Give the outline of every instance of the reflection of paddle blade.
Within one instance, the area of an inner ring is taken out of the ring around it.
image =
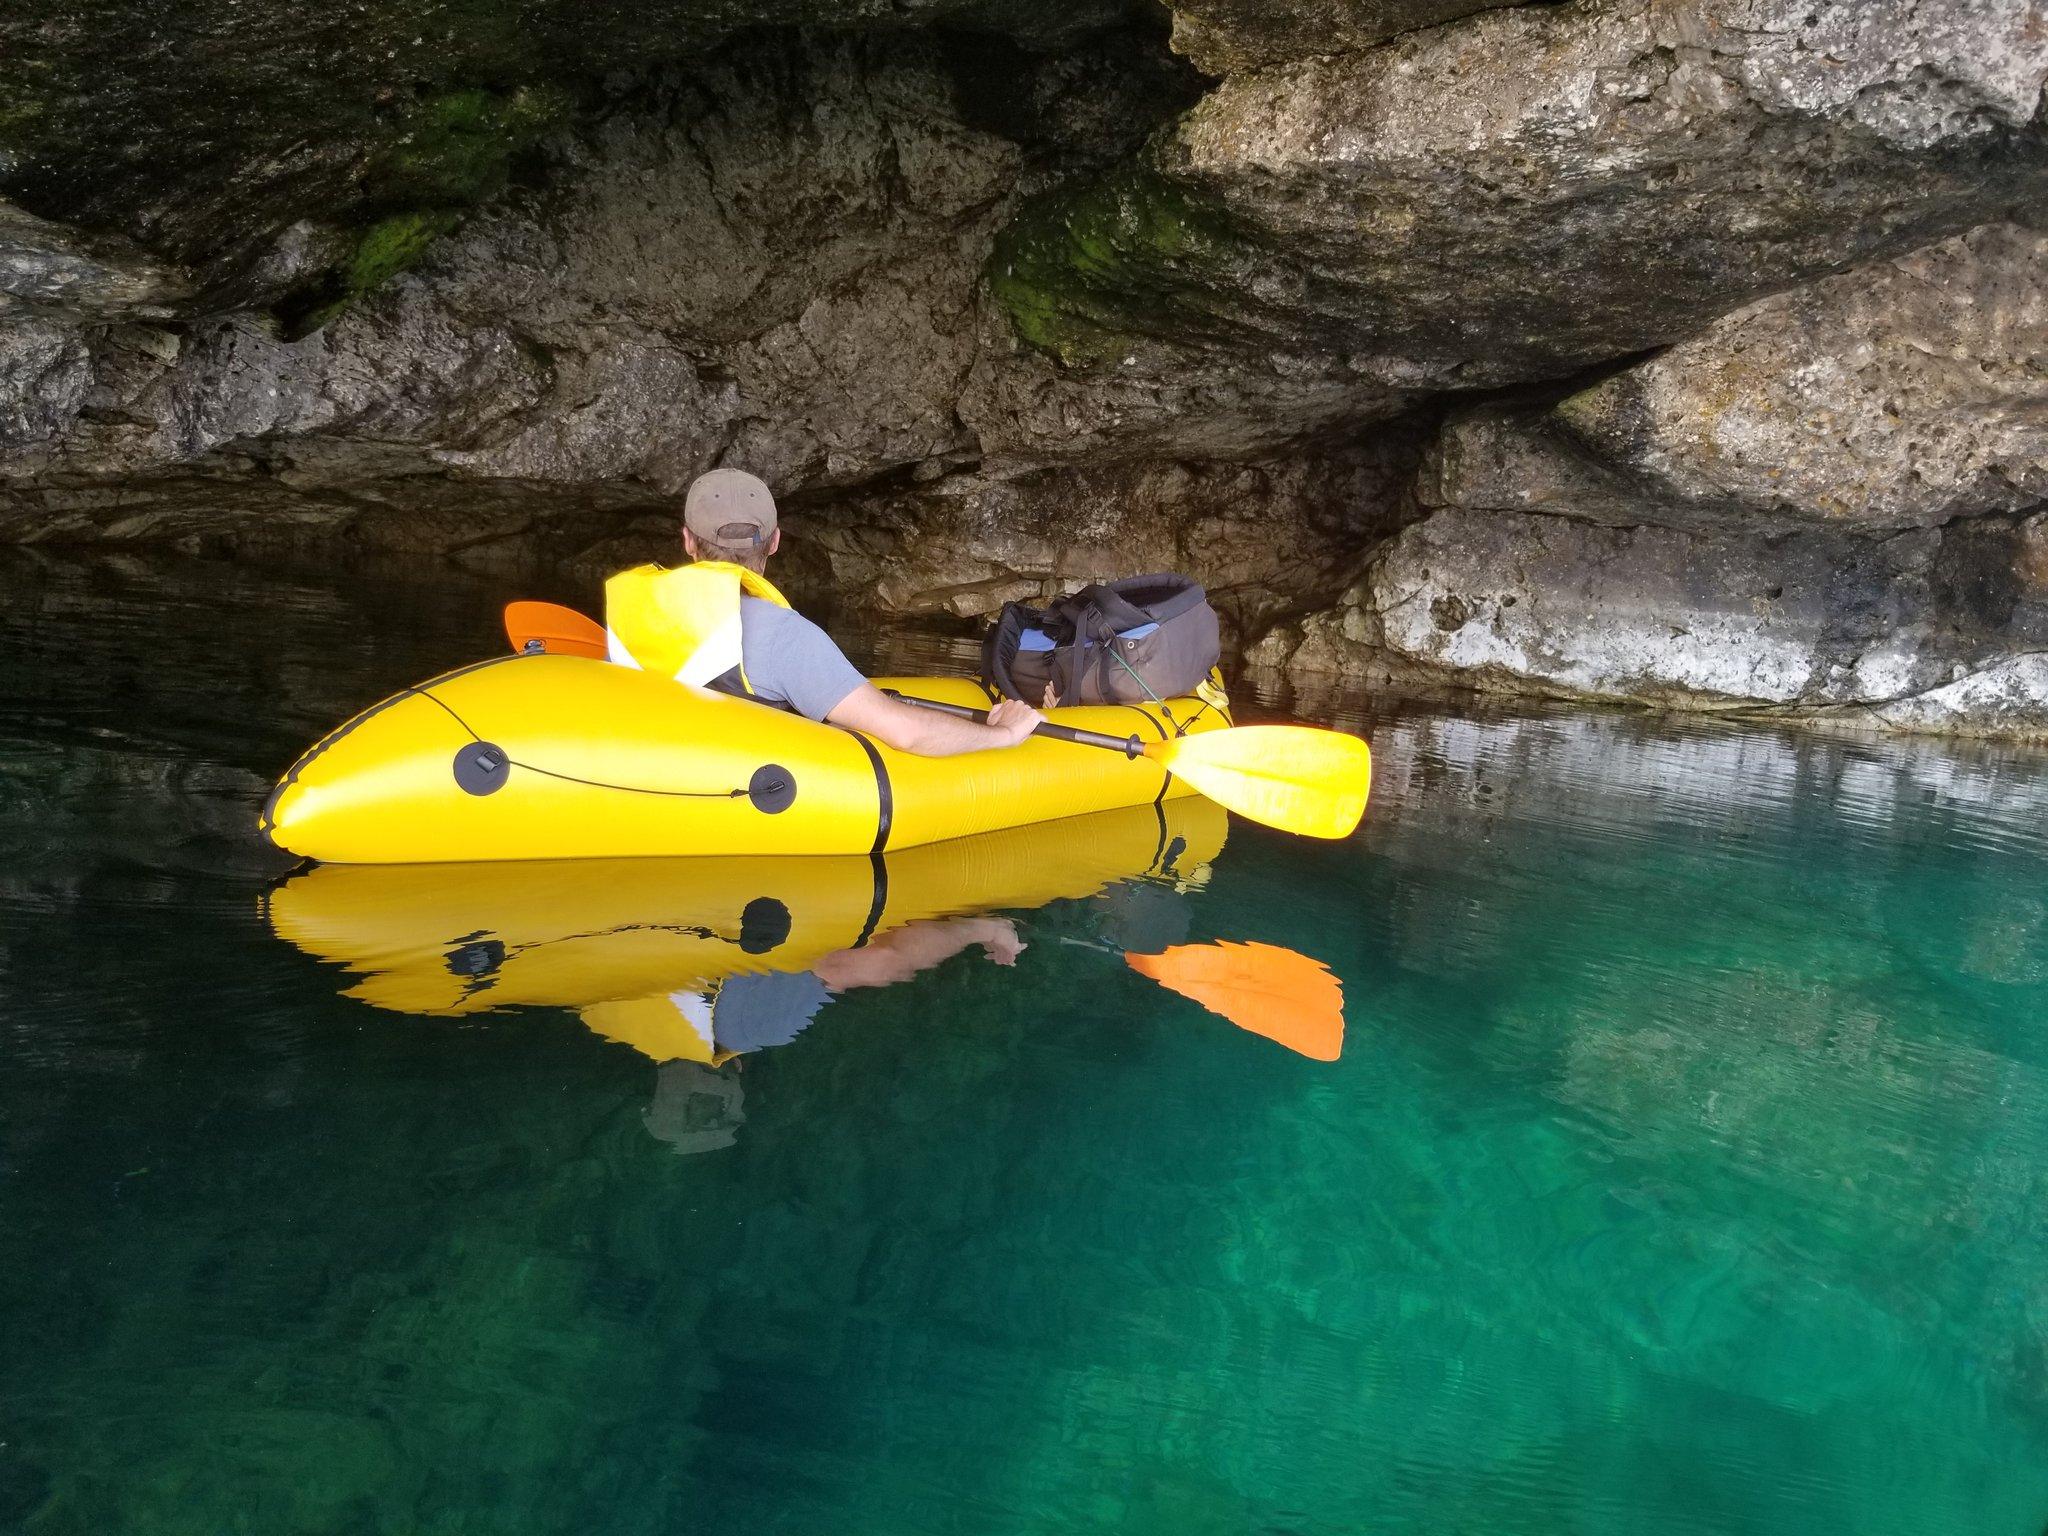
[[[524,652],[534,645],[547,654],[580,656],[592,659],[605,659],[607,651],[604,629],[582,614],[561,605],[523,599],[507,605],[504,617],[508,639],[515,652]]]
[[[1244,1028],[1317,1061],[1336,1061],[1341,1051],[1344,1027],[1341,983],[1323,964],[1290,949],[1257,943],[1220,942],[1173,947],[1157,955],[1128,954],[1126,959],[1131,968]]]

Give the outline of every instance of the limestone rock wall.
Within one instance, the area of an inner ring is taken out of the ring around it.
[[[98,233],[135,239],[187,270],[192,308],[278,304],[295,327],[372,288],[466,211],[500,194],[534,146],[606,94],[620,72],[696,58],[749,29],[806,27],[912,39],[919,28],[948,27],[1021,39],[1041,48],[1063,46],[1133,14],[1132,0],[637,0],[594,6],[583,0],[450,7],[444,0],[353,0],[347,5],[233,0],[52,0],[0,10],[0,196]]]
[[[1659,507],[1691,507],[1757,524],[1824,524],[1871,533],[1941,525],[1961,516],[2018,512],[2048,497],[2048,235],[2009,224],[1992,224],[1914,253],[1783,294],[1725,317],[1655,358],[1566,399],[1552,413],[1566,437],[1636,480],[1640,517]]]
[[[1357,52],[1230,75],[1128,167],[1034,203],[1005,229],[991,268],[991,289],[1024,336],[1056,362],[1020,391],[1007,373],[994,388],[1013,427],[989,446],[1019,458],[1073,458],[1220,441],[1244,447],[1395,414],[1425,395],[1544,379],[1683,338],[1728,309],[1854,264],[1908,250],[2042,199],[2048,167],[2038,119],[2048,59],[2039,0],[1610,0],[1493,10]]]
[[[1382,664],[1391,675],[1453,677],[1484,688],[1625,699],[1708,708],[1773,706],[1794,714],[1859,709],[1881,713],[1977,675],[1998,671],[2014,654],[2048,647],[2048,518],[1984,518],[1947,530],[1918,530],[1872,541],[1815,529],[1769,539],[1653,526],[1613,527],[1567,517],[1445,509],[1408,528],[1385,546],[1340,608],[1304,625],[1296,664],[1306,669]]]
[[[733,49],[709,67],[652,82],[629,106],[556,143],[544,187],[508,201],[441,240],[423,265],[310,336],[291,341],[257,316],[109,328],[60,347],[53,331],[23,332],[21,368],[71,360],[66,391],[19,391],[41,407],[12,431],[17,451],[0,465],[0,521],[31,537],[119,528],[139,495],[154,511],[212,498],[256,461],[292,491],[351,499],[408,479],[423,500],[447,485],[521,487],[542,503],[573,496],[626,507],[669,496],[717,461],[744,462],[796,493],[975,456],[954,404],[973,355],[976,269],[1025,164],[1017,143],[968,126],[954,106],[955,81],[933,47],[839,39]]]
[[[1184,0],[1173,7],[1172,45],[1209,74],[1221,76],[1312,57],[1361,51],[1404,32],[1428,28],[1476,12],[1509,4],[1515,0]]]
[[[713,464],[740,463],[771,479],[793,510],[789,585],[820,603],[853,592],[892,612],[970,614],[1074,580],[1142,567],[1200,569],[1242,632],[1338,597],[1373,539],[1407,504],[1420,434],[1405,429],[1266,462],[1140,461],[1001,479],[980,474],[981,438],[963,403],[968,377],[990,348],[979,275],[1001,220],[1049,157],[1106,159],[1136,147],[1151,104],[1176,88],[1169,66],[1133,71],[1112,51],[1072,49],[1042,64],[1002,112],[977,111],[970,94],[1015,57],[932,43],[816,38],[733,45],[714,64],[653,79],[627,106],[558,141],[543,185],[473,219],[382,293],[296,341],[254,317],[20,335],[21,367],[64,372],[63,390],[22,389],[42,405],[0,461],[0,533],[22,538],[168,539],[187,548],[276,553],[344,542],[491,563],[546,562],[588,577],[607,565],[674,555],[674,496]]]
[[[1115,465],[1093,470],[1058,470],[1001,480],[975,475],[953,476],[931,489],[863,498],[805,526],[805,540],[824,552],[832,584],[873,595],[890,611],[971,616],[990,612],[1006,600],[1043,598],[1095,579],[1153,571],[1198,571],[1233,639],[1259,638],[1278,620],[1337,602],[1361,573],[1365,552],[1414,515],[1413,476],[1421,445],[1418,434],[1389,432],[1348,450],[1305,453],[1263,463]]]
[[[845,609],[967,617],[1090,575],[1173,566],[1206,580],[1253,664],[1442,685],[1835,718],[1914,729],[2048,735],[2048,224],[2048,0],[1169,0],[1164,12],[1113,0],[732,0],[713,6],[622,0],[604,27],[547,0],[504,24],[415,2],[161,9],[116,1],[0,18],[0,46],[28,64],[0,80],[0,539],[154,541],[252,559],[359,548],[591,576],[673,548],[675,493],[718,463],[766,474],[789,508],[793,585]]]
[[[1731,313],[1688,341],[1544,408],[1482,407],[1453,416],[1428,454],[1417,493],[1428,514],[1393,538],[1338,608],[1268,640],[1266,654],[1308,671],[1368,668],[1483,686],[1674,704],[1857,716],[1888,724],[2035,734],[2048,726],[2040,653],[2048,647],[2048,283],[2048,240],[2001,223]]]

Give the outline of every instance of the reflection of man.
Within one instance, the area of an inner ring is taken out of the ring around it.
[[[737,1079],[720,1074],[701,1062],[674,1059],[659,1067],[654,1097],[642,1119],[650,1136],[672,1147],[678,1155],[687,1156],[733,1145],[744,1119],[742,1086]]]
[[[856,988],[887,986],[908,979],[978,944],[995,964],[1011,966],[1025,947],[1012,920],[995,916],[913,921],[874,937],[864,946],[835,951],[819,958],[808,971],[739,974],[706,991],[687,991],[610,1007],[600,1018],[595,1007],[584,1012],[593,1027],[651,1053],[658,1048],[670,1053],[660,1067],[654,1100],[643,1118],[650,1134],[684,1156],[734,1145],[743,1116],[739,1080],[717,1072],[715,1066],[751,1051],[788,1043],[804,1030],[831,997]],[[650,1029],[644,1008],[665,1002],[666,1021]]]
[[[998,917],[967,917],[912,921],[876,937],[863,947],[838,950],[813,963],[813,971],[833,994],[864,987],[882,987],[906,980],[977,944],[983,947],[989,961],[1004,967],[1012,966],[1025,947],[1012,920]]]
[[[859,988],[884,987],[906,980],[978,944],[995,964],[1011,966],[1024,947],[1012,920],[992,917],[913,921],[874,937],[866,945],[831,952],[817,959],[807,971],[745,974],[729,977],[709,992],[671,994],[670,1000],[712,1049],[714,1061],[788,1043],[798,1037],[833,996]]]
[[[1013,922],[991,916],[909,922],[879,935],[865,945],[825,954],[804,971],[740,974],[709,987],[586,1005],[580,1012],[586,1024],[600,1035],[630,1045],[658,1062],[689,1061],[715,1067],[736,1056],[793,1041],[832,997],[855,988],[887,986],[907,979],[978,944],[996,964],[1011,965],[1024,947]]]

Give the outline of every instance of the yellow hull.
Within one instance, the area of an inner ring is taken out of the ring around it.
[[[855,949],[910,922],[1037,907],[1058,899],[1090,896],[1123,879],[1199,884],[1224,843],[1228,816],[1205,799],[1186,798],[1048,826],[1024,828],[878,857],[649,859],[379,867],[324,865],[290,880],[269,897],[268,916],[277,936],[360,977],[349,994],[381,1008],[416,1014],[463,1017],[514,1005],[575,1008],[592,1028],[663,1061],[703,1054],[672,1003],[673,994],[706,989],[734,975],[803,971],[835,951]]]
[[[900,753],[860,735],[728,695],[690,688],[648,673],[573,656],[525,655],[485,661],[402,692],[355,717],[308,750],[281,780],[264,811],[262,829],[281,849],[323,861],[365,864],[884,852],[1075,815],[1154,803],[1190,793],[1149,760],[1036,737],[1018,748],[937,759]],[[1048,718],[1086,730],[1149,740],[1224,727],[1224,713],[1192,698],[1145,706],[1097,706],[1055,710]],[[882,686],[944,702],[987,705],[980,685],[966,679],[882,679]]]

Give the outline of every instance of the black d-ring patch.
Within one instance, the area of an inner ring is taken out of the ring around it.
[[[508,780],[510,762],[505,750],[491,742],[478,740],[467,744],[456,752],[453,761],[453,772],[456,783],[466,793],[477,796],[489,795],[502,788]]]
[[[756,770],[751,779],[747,791],[748,797],[756,809],[766,814],[777,814],[789,808],[796,798],[797,790],[794,775],[787,769],[777,764],[767,764]]]

